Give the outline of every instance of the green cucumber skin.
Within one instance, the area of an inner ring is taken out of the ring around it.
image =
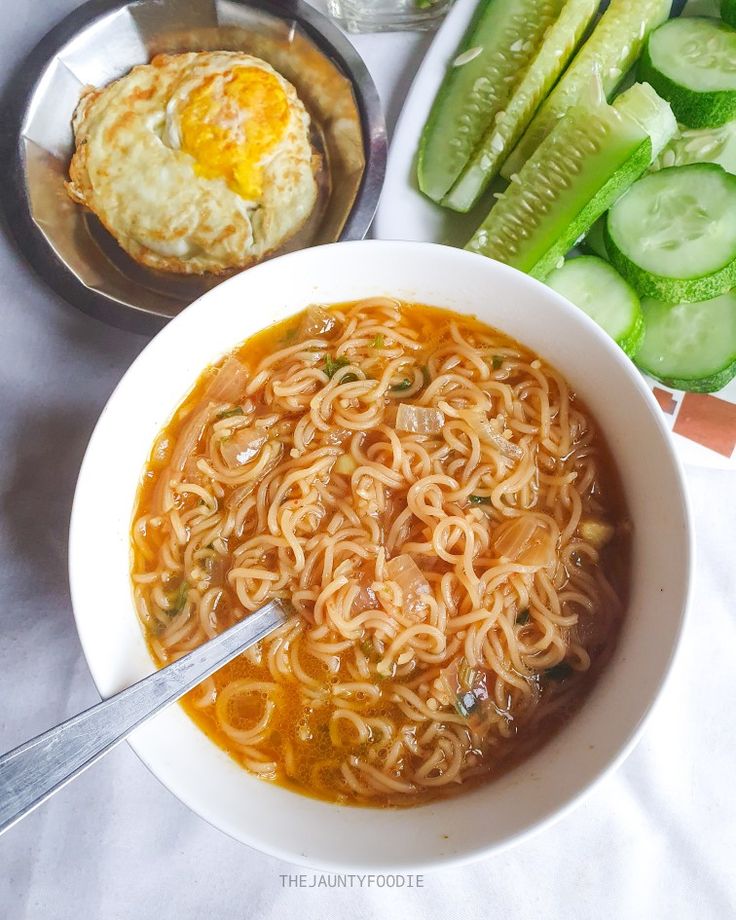
[[[525,270],[527,274],[543,281],[565,256],[575,243],[610,207],[619,196],[644,173],[650,164],[652,155],[652,147],[650,138],[645,138],[626,160],[624,164],[618,167],[593,197],[589,200],[556,241],[533,266]],[[482,247],[477,244],[477,234],[485,228],[483,224],[465,248],[470,250],[498,258],[496,254],[484,252]],[[493,217],[493,208],[489,216],[490,221]],[[507,264],[514,265],[513,260]]]
[[[647,170],[651,162],[652,154],[651,140],[646,137],[625,163],[625,168],[619,167],[585,206],[543,258],[536,263],[529,274],[542,281],[552,271],[580,237],[605,213],[623,192]]]
[[[640,60],[638,80],[649,83],[657,93],[669,102],[678,122],[692,129],[718,127],[736,117],[736,93],[727,90],[702,92],[694,91],[681,86],[659,71],[653,64],[647,44]]]
[[[508,101],[516,84],[511,80],[503,83],[503,77],[518,77],[534,56],[547,26],[559,11],[564,0],[545,0],[545,6],[531,0],[482,0],[458,50],[458,55],[474,47],[488,45],[490,38],[501,26],[508,28],[509,20],[515,15],[534,23],[532,30],[519,37],[531,47],[521,53],[503,49],[509,59],[503,64],[504,72],[488,76],[488,55],[484,53],[461,67],[449,67],[434,102],[420,139],[416,169],[419,188],[428,197],[439,203],[457,179],[484,133],[486,125]],[[469,96],[471,88],[482,78],[494,87],[487,92],[485,100]],[[493,43],[490,53],[494,54],[500,49]],[[463,134],[465,138],[460,145],[455,141]]]
[[[645,324],[643,314],[640,312],[637,316],[635,324],[628,336],[618,340],[618,344],[627,356],[633,360],[639,350],[644,338],[645,332]]]
[[[666,21],[671,9],[671,0],[657,0],[647,3],[640,0],[612,0],[611,4],[556,86],[540,108],[524,134],[503,165],[501,173],[507,180],[522,167],[568,109],[577,103],[594,77],[594,68],[601,63],[603,90],[609,99],[637,58],[650,32]],[[647,8],[640,12],[641,34],[629,35],[616,34],[617,20],[626,21],[637,6]],[[629,52],[622,61],[615,57],[627,41],[629,46]],[[616,41],[610,41],[610,33],[614,33]],[[616,70],[620,71],[618,76],[611,74]]]
[[[640,370],[667,386],[674,389],[698,393],[712,393],[722,390],[736,375],[736,356],[732,363],[712,376],[695,380],[672,377],[662,377],[635,361]]]
[[[640,302],[637,294],[606,260],[594,255],[582,255],[567,260],[562,267],[552,272],[546,280],[546,284],[551,287],[579,308],[602,328],[630,358],[633,358],[641,343],[644,335],[644,321]],[[622,297],[627,296],[633,313],[631,324],[623,333],[617,336],[585,308],[579,305],[569,286],[563,282],[565,273],[581,267],[592,275],[591,282],[596,281],[599,288],[609,283],[619,288]]]
[[[478,201],[498,173],[506,156],[516,143],[577,49],[583,36],[599,7],[599,0],[567,0],[557,20],[548,28],[538,52],[516,88],[504,112],[507,121],[490,125],[477,150],[446,197],[440,202],[444,207],[463,213],[468,212]],[[492,143],[497,137],[502,146],[495,150]]]
[[[714,298],[736,287],[736,259],[712,274],[691,279],[678,279],[654,274],[639,267],[619,250],[610,232],[607,218],[604,230],[604,241],[609,261],[642,297],[647,296],[666,302],[679,304],[700,302]]]
[[[736,27],[736,0],[722,0],[720,11],[722,20],[733,27]]]
[[[644,351],[640,350],[634,357],[634,361],[638,368],[643,372],[671,388],[698,393],[709,393],[716,392],[722,389],[736,376],[736,351],[715,372],[697,377],[681,377],[670,374],[663,374],[648,364],[645,358]],[[656,321],[650,318],[649,326],[645,317],[645,333],[656,329]],[[676,305],[664,303],[654,305],[661,308],[672,309]],[[643,307],[645,316],[649,306],[644,302]]]

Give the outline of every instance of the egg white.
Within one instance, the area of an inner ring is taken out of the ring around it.
[[[318,193],[316,174],[319,163],[309,141],[310,119],[293,86],[261,59],[234,52],[203,52],[158,56],[152,63],[134,68],[129,74],[101,90],[92,90],[82,97],[74,118],[76,149],[70,168],[69,195],[93,211],[126,251],[140,262],[158,269],[188,273],[219,272],[252,264],[280,247],[301,228],[315,207]],[[195,159],[182,149],[181,112],[192,90],[214,74],[224,74],[243,66],[260,68],[276,76],[288,100],[289,118],[280,140],[261,158],[264,185],[259,200],[247,200],[230,187],[225,177],[205,178],[197,173]]]

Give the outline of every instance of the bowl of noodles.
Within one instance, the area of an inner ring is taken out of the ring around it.
[[[652,396],[625,356],[587,317],[544,285],[508,267],[466,252],[432,244],[366,241],[324,246],[283,256],[225,282],[186,309],[145,348],[112,395],[91,438],[77,485],[70,532],[70,581],[77,627],[93,677],[104,698],[185,653],[278,596],[293,606],[288,623],[130,737],[137,754],[175,795],[219,829],[269,854],[314,867],[396,871],[477,859],[542,827],[574,803],[630,750],[665,681],[680,635],[690,585],[691,531],[681,472]]]

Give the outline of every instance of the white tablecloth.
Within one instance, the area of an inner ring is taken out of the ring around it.
[[[347,890],[285,888],[281,875],[289,872],[313,876],[236,843],[198,819],[163,788],[124,745],[0,839],[0,917],[9,920],[180,920],[208,916],[216,920],[362,918],[464,918],[670,918],[724,918],[736,916],[736,574],[735,558],[736,480],[732,474],[690,469],[687,476],[697,524],[698,558],[695,596],[682,650],[667,690],[634,754],[570,815],[530,841],[500,855],[468,867],[426,874],[422,888]],[[65,305],[39,281],[4,236],[0,234],[0,574],[0,750],[5,750],[98,700],[74,628],[66,577],[66,536],[73,489],[86,442],[107,396],[147,339],[108,328]],[[392,124],[428,40],[426,36],[392,34],[355,40],[377,83]],[[77,4],[72,0],[0,0],[0,83],[43,33]]]

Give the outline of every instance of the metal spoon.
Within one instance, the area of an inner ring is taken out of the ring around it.
[[[179,698],[229,661],[284,623],[290,614],[289,604],[274,600],[203,645],[133,685],[31,740],[0,757],[0,835],[109,751],[139,725]]]

